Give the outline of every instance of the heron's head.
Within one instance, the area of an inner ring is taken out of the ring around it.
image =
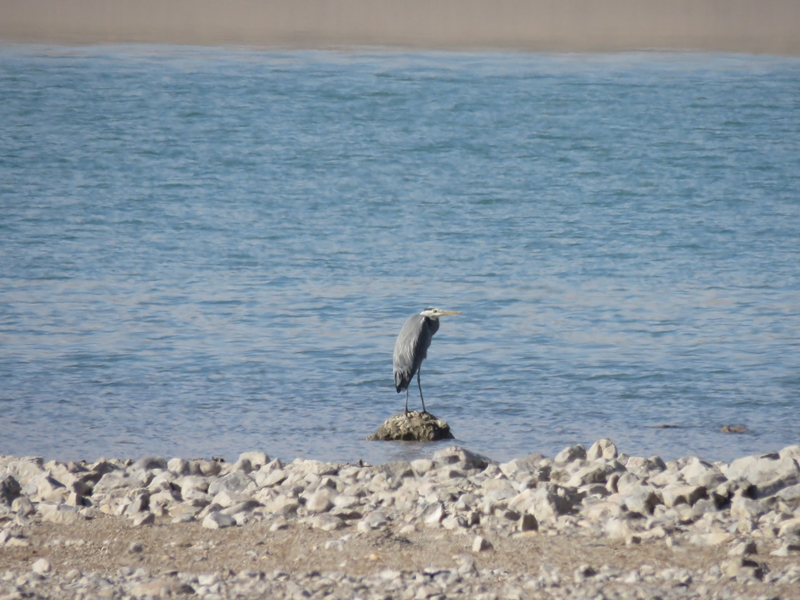
[[[456,315],[462,313],[455,311],[450,311],[442,310],[438,308],[431,307],[427,307],[419,314],[425,317],[438,319],[440,317],[444,315]]]

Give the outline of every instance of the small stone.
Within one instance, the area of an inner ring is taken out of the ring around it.
[[[330,488],[325,487],[319,489],[308,498],[305,506],[307,511],[314,513],[323,513],[329,511],[333,505],[331,498],[331,492]]]
[[[232,516],[224,514],[220,512],[210,512],[204,519],[202,523],[202,527],[209,529],[220,529],[236,525],[236,520]]]
[[[526,513],[522,514],[518,522],[518,530],[524,532],[529,531],[533,531],[538,530],[538,523],[535,516],[531,514]]]
[[[581,460],[586,459],[587,455],[584,445],[579,444],[577,445],[568,447],[559,452],[554,459],[554,463],[561,465],[573,462],[577,460]]]
[[[574,573],[574,580],[577,585],[596,575],[597,574],[596,570],[592,567],[584,564],[578,567],[578,568]]]
[[[146,512],[144,513],[140,513],[134,516],[132,520],[132,524],[134,527],[138,527],[151,525],[155,523],[155,515],[151,512]]]
[[[472,552],[480,552],[492,549],[493,547],[492,543],[480,535],[475,537],[472,546]]]
[[[17,514],[23,516],[23,517],[32,515],[37,511],[28,497],[24,496],[20,496],[13,501],[11,505],[11,510]]]
[[[190,471],[190,466],[189,462],[184,459],[180,458],[173,458],[168,461],[167,467],[169,471],[178,475],[187,475]]]
[[[333,531],[341,528],[345,526],[344,522],[341,518],[328,514],[322,514],[316,516],[311,519],[311,524],[313,528],[325,531]]]
[[[673,507],[679,504],[687,504],[691,506],[698,500],[706,496],[706,489],[702,486],[676,485],[671,485],[661,489],[661,495],[664,503],[668,508]]]
[[[32,564],[31,570],[35,573],[42,575],[49,573],[52,569],[50,561],[46,558],[41,558],[36,561]]]
[[[270,462],[270,458],[266,453],[258,451],[248,451],[240,454],[237,463],[247,459],[250,463],[252,470],[257,470],[266,465]]]
[[[128,552],[132,554],[139,553],[143,552],[143,546],[141,543],[137,542],[131,542],[131,543],[128,548]]]
[[[288,528],[288,522],[284,517],[280,516],[271,524],[269,531],[274,533],[274,532]]]
[[[387,518],[384,512],[379,510],[376,510],[366,516],[358,523],[357,527],[358,531],[364,533],[374,529],[378,529],[387,526]]]
[[[0,504],[10,505],[21,495],[21,487],[16,479],[10,475],[5,475],[0,478]]]
[[[609,438],[604,438],[595,442],[586,453],[587,460],[594,461],[600,458],[608,460],[615,459],[618,455],[617,449],[614,443]]]
[[[728,553],[729,556],[740,556],[757,554],[757,546],[754,540],[750,540],[739,544],[732,548]]]

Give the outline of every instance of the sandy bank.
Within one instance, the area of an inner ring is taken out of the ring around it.
[[[232,44],[320,48],[336,46],[368,45],[439,49],[512,49],[542,51],[622,51],[640,49],[665,49],[800,55],[800,2],[789,0],[225,0],[0,0],[0,37],[3,41],[81,44],[108,43]]]

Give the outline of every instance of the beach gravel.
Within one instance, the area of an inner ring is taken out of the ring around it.
[[[800,598],[800,496],[796,492],[800,445],[726,464],[689,457],[673,461],[620,454],[611,440],[600,440],[588,449],[571,445],[552,459],[536,453],[501,464],[456,445],[438,451],[429,459],[373,465],[323,462],[299,459],[284,463],[261,452],[246,452],[233,464],[217,460],[149,457],[141,460],[103,459],[93,463],[48,461],[35,457],[0,456],[0,598],[120,598],[199,597],[209,600],[233,598],[721,598]]]

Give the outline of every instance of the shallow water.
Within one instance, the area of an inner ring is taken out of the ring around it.
[[[732,55],[628,54],[619,55],[286,53],[170,47],[67,47],[5,46],[0,58],[0,452],[75,459],[105,456],[236,456],[245,449],[265,449],[272,457],[378,461],[432,454],[437,445],[364,443],[363,438],[405,403],[393,388],[391,356],[395,337],[408,316],[428,305],[461,311],[463,315],[443,319],[422,371],[427,408],[450,423],[461,444],[500,460],[610,436],[628,454],[695,455],[724,460],[800,442],[800,60]],[[719,433],[726,423],[748,427],[742,436]]]

